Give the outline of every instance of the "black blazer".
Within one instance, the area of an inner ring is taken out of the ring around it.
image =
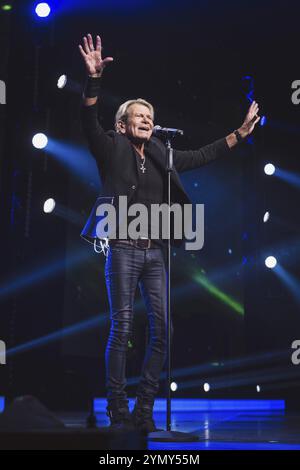
[[[86,224],[81,234],[85,239],[93,243],[96,238],[96,227],[98,220],[96,214],[96,209],[103,198],[116,201],[119,195],[126,195],[129,204],[138,186],[138,170],[135,155],[132,145],[127,137],[114,131],[105,132],[99,123],[97,113],[98,106],[97,104],[90,106],[81,106],[81,121],[83,130],[91,152],[96,160],[102,184],[102,191],[97,199]],[[181,183],[178,173],[194,169],[212,161],[228,153],[229,148],[225,137],[197,150],[190,150],[186,151],[174,150],[173,157],[174,169],[171,174],[171,199],[172,203],[186,204],[191,202]],[[145,145],[146,157],[153,159],[159,166],[163,174],[167,178],[166,163],[166,153],[164,144],[154,136]],[[163,202],[167,202],[167,194],[165,194]]]

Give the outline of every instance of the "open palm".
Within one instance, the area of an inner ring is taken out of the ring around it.
[[[96,47],[94,47],[93,40],[91,34],[87,34],[89,35],[83,37],[83,46],[79,44],[79,50],[84,60],[86,67],[87,71],[89,75],[102,74],[103,70],[108,63],[113,61],[113,57],[108,57],[102,60],[101,49],[101,39],[99,35],[96,36]]]
[[[243,129],[245,129],[247,135],[251,134],[254,129],[255,126],[260,119],[258,115],[259,107],[256,101],[253,101],[248,111],[242,126]]]

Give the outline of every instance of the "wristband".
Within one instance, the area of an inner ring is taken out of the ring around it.
[[[243,141],[243,139],[239,131],[237,130],[235,130],[234,133],[236,137],[238,143],[244,142]]]
[[[101,77],[94,77],[88,76],[85,83],[84,90],[84,97],[89,98],[93,98],[98,97],[100,91],[101,85]]]

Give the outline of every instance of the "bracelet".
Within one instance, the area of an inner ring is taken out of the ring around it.
[[[88,76],[86,80],[83,93],[85,98],[93,98],[98,97],[100,91],[101,85],[101,76],[97,77]]]
[[[243,141],[243,139],[239,131],[237,130],[236,130],[233,132],[236,137],[238,143],[244,142]]]

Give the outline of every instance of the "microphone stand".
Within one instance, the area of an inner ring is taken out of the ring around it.
[[[170,128],[170,132],[166,134],[166,150],[168,199],[168,229],[167,252],[167,352],[166,363],[167,367],[166,380],[166,402],[167,406],[166,421],[166,431],[161,431],[153,432],[148,434],[148,439],[152,441],[171,442],[194,442],[200,440],[197,435],[190,433],[174,431],[171,430],[171,387],[170,389],[171,381],[171,239],[171,213],[170,209],[171,205],[171,174],[173,170],[173,149],[171,145],[171,138],[175,135]]]

